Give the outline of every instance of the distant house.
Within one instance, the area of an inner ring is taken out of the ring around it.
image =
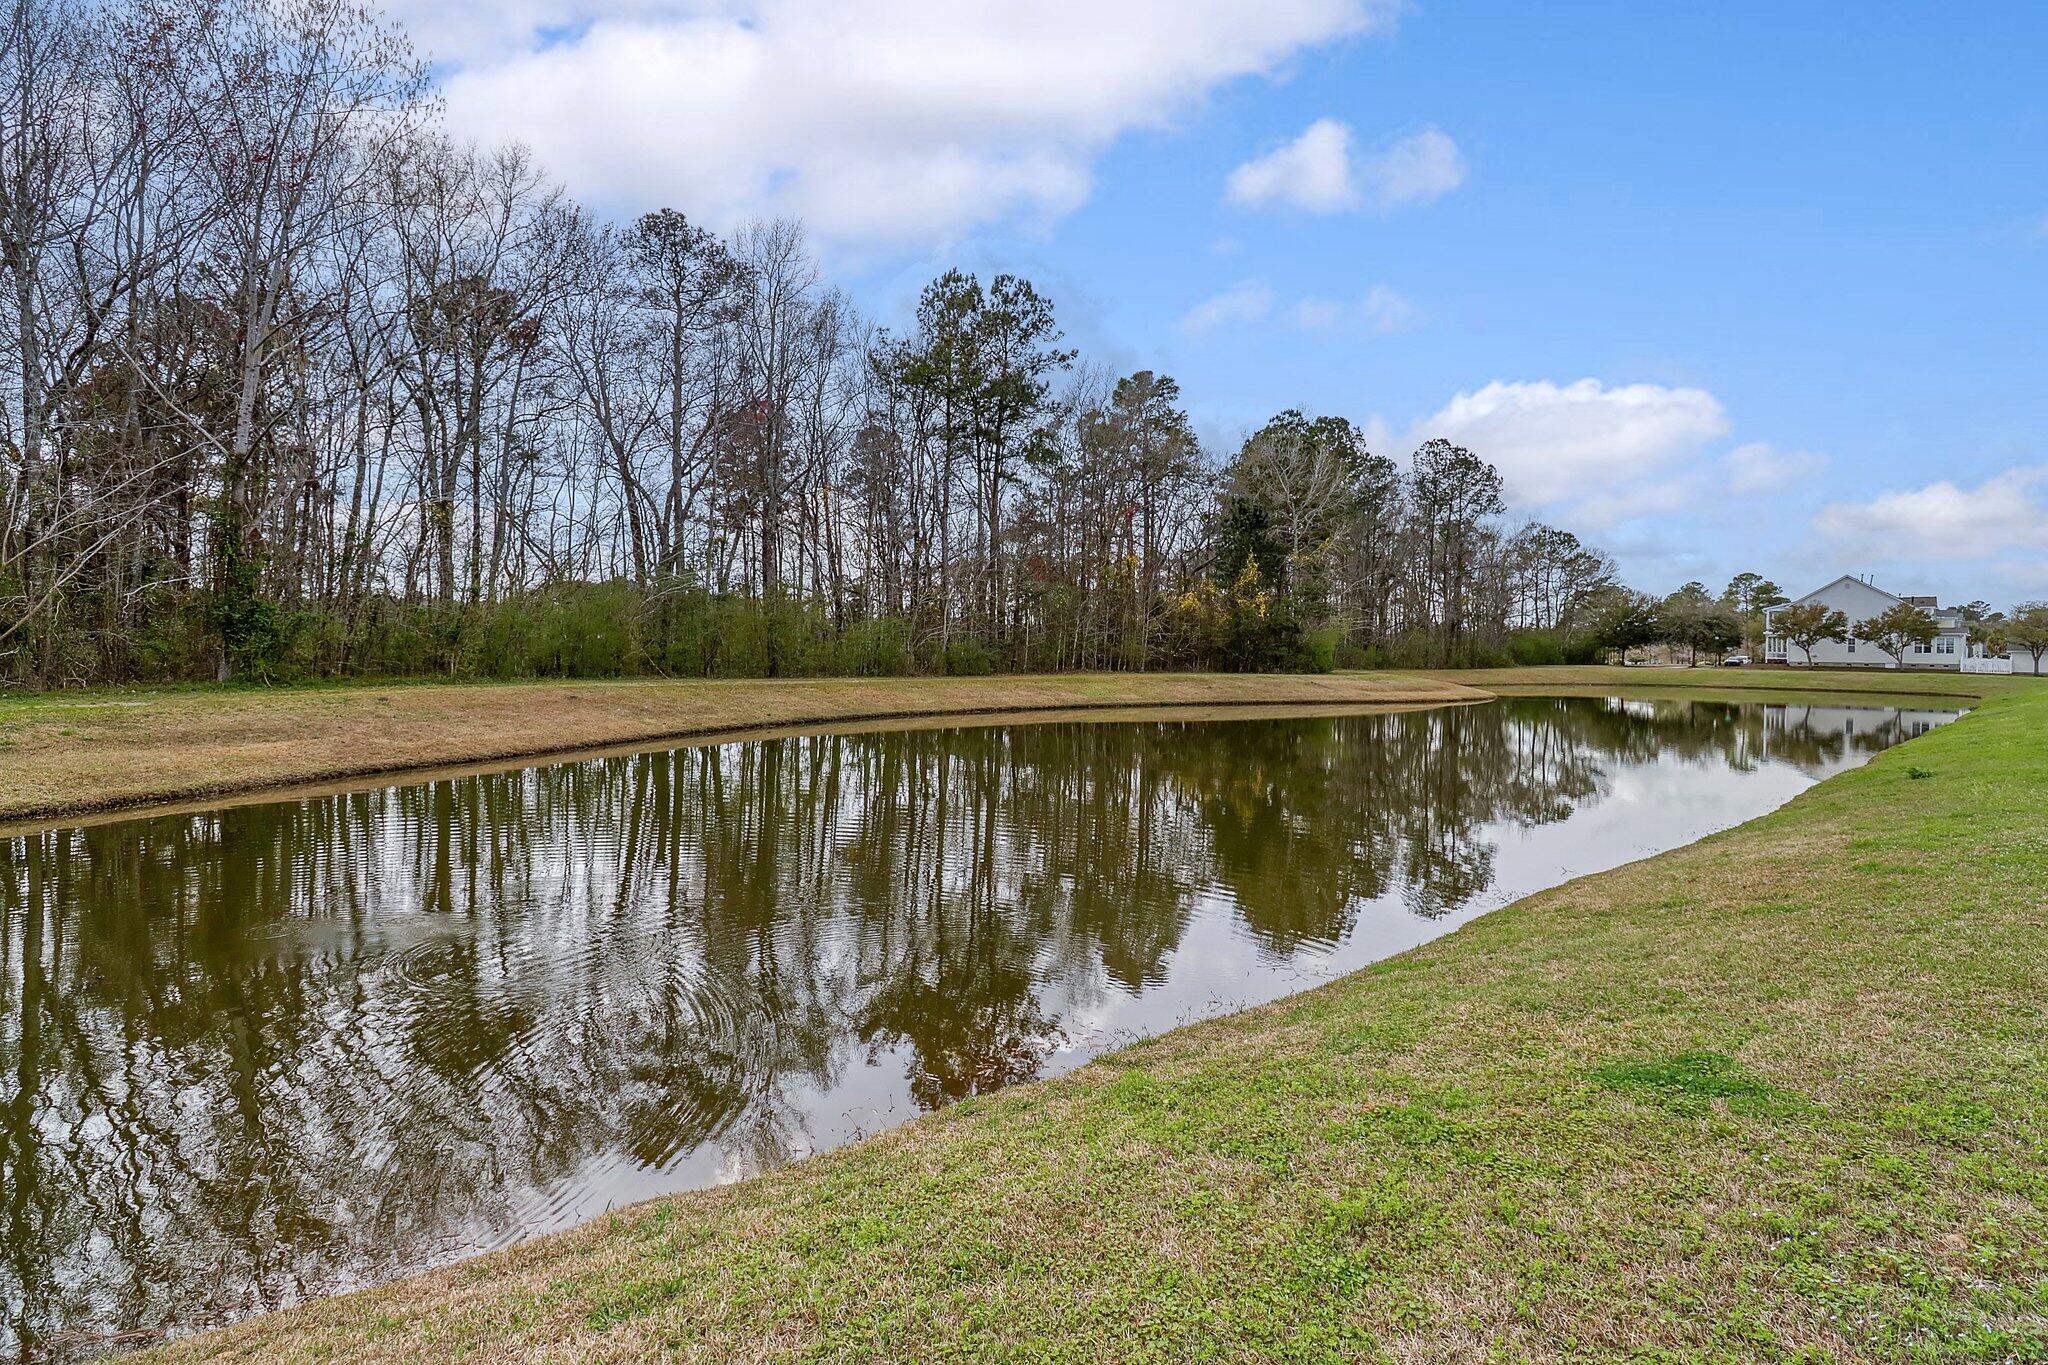
[[[1812,666],[1963,670],[1966,661],[1983,658],[1969,637],[1969,624],[1957,609],[1941,607],[1934,596],[1899,597],[1852,575],[1845,575],[1795,601],[1765,609],[1765,662]],[[1927,645],[1908,645],[1903,658],[1897,658],[1859,632],[1867,622],[1902,602],[1922,608],[1935,620],[1939,633]],[[1810,654],[1776,632],[1775,616],[1789,608],[1814,603],[1842,612],[1850,623],[1849,639],[1818,641]],[[1970,671],[2005,671],[2033,673],[2033,659],[2026,651],[2016,651],[1971,665]]]

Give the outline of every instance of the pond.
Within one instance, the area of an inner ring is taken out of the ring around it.
[[[1426,940],[1531,891],[1682,844],[1775,807],[1812,783],[1954,715],[1835,700],[1796,705],[1550,696],[1463,707],[1255,719],[1049,721],[751,739],[0,837],[0,1352],[60,1353],[205,1327],[568,1226],[652,1195],[744,1177],[983,1091],[1059,1072],[1134,1038],[1309,987]]]

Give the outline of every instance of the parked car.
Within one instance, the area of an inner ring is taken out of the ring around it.
[[[1739,667],[1746,666],[1751,662],[1747,654],[1733,654],[1724,657],[1721,662],[1722,667]]]

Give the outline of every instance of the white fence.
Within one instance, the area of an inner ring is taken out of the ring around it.
[[[1966,657],[1961,660],[1961,672],[1968,674],[2010,674],[2014,671],[2012,659],[2000,657]]]

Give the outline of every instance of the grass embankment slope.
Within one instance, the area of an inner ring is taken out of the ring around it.
[[[1485,694],[1442,680],[1391,676],[1093,675],[744,681],[600,681],[559,684],[391,685],[273,689],[199,688],[0,696],[0,821],[44,818],[440,766],[539,756],[601,746],[650,743],[747,727],[1050,709],[1196,705],[1410,703],[1483,700]]]
[[[572,1233],[170,1347],[169,1359],[1205,1360],[1330,1359],[2039,1359],[2048,1351],[2048,687],[1978,680],[1993,697],[1974,714],[1811,790],[1778,812],[1690,847],[1549,891],[1318,991],[1175,1032],[1054,1080],[965,1103],[890,1134],[750,1182],[637,1206]]]

